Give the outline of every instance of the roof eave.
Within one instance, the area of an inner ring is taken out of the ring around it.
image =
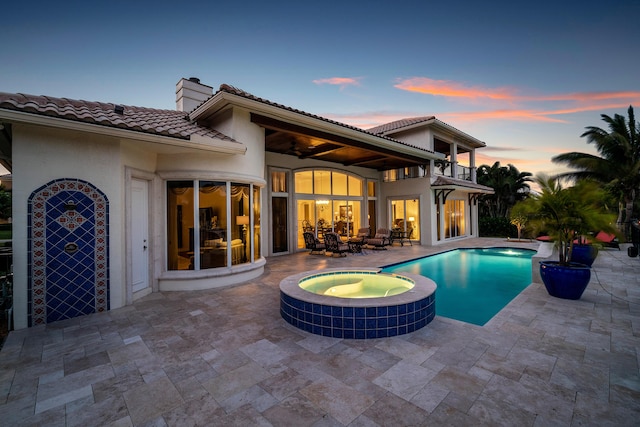
[[[440,120],[434,117],[432,124],[436,127],[446,132],[462,138],[464,142],[468,143],[474,148],[479,148],[486,147],[486,143]]]
[[[445,154],[428,151],[420,148],[410,146],[391,140],[386,137],[379,136],[354,128],[341,124],[293,111],[274,105],[267,104],[263,102],[223,91],[219,91],[189,114],[189,119],[193,121],[204,119],[225,109],[229,106],[236,106],[284,121],[290,121],[317,130],[353,139],[357,139],[387,149],[392,149],[400,153],[424,158],[426,160],[441,160],[446,158]]]
[[[148,142],[177,147],[224,154],[242,154],[246,153],[246,147],[243,143],[215,138],[203,137],[194,134],[188,139],[172,137],[112,127],[98,124],[88,123],[18,111],[0,109],[0,118],[14,122],[85,132],[133,140]]]

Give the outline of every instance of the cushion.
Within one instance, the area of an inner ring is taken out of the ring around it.
[[[242,244],[242,240],[240,239],[234,239],[231,241],[231,245],[232,247],[235,246],[240,245]],[[228,243],[227,241],[221,241],[218,243],[218,247],[227,247]]]
[[[215,239],[205,240],[204,242],[204,246],[209,247],[214,247],[218,245],[218,243],[222,242],[222,240],[220,237],[219,239]]]
[[[601,231],[595,236],[596,240],[602,241],[600,242],[610,243],[614,241],[616,237],[614,234],[611,234]]]

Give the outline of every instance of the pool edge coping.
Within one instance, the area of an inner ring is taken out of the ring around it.
[[[330,268],[319,270],[312,270],[292,275],[281,280],[279,287],[281,292],[289,296],[305,302],[324,305],[329,305],[343,307],[373,307],[372,303],[375,302],[379,304],[383,301],[385,306],[405,304],[421,300],[435,294],[437,287],[436,283],[431,279],[424,276],[408,273],[397,274],[393,273],[381,273],[382,268],[374,267],[348,267],[344,268]],[[302,278],[316,274],[338,272],[343,271],[355,272],[359,271],[366,272],[376,272],[380,274],[384,274],[407,277],[415,282],[414,288],[400,294],[387,297],[369,298],[346,298],[322,295],[315,294],[300,287],[298,284]]]

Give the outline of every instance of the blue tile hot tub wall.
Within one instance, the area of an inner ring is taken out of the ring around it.
[[[412,332],[423,327],[433,320],[435,316],[435,293],[421,300],[404,304],[373,307],[345,307],[310,303],[299,300],[281,292],[280,297],[280,310],[282,318],[295,327],[314,334],[336,338],[359,339],[369,339],[396,336]]]

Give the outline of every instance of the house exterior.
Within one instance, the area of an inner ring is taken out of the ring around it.
[[[217,91],[194,78],[180,80],[176,87],[176,111],[0,92],[0,162],[11,172],[13,203],[14,326],[19,329],[124,306],[155,291],[194,290],[231,285],[261,276],[268,257],[304,250],[303,230],[310,229],[319,235],[328,230],[338,231],[346,239],[360,229],[397,228],[416,244],[437,245],[450,240],[478,236],[476,197],[493,190],[475,183],[475,151],[486,144],[432,117],[411,118],[364,130],[268,101],[223,83]]]

